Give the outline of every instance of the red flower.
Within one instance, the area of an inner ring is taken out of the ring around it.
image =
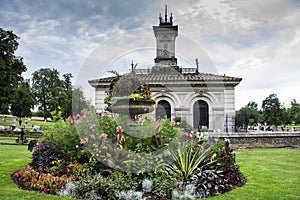
[[[117,134],[119,134],[123,132],[122,126],[118,126],[116,129]]]

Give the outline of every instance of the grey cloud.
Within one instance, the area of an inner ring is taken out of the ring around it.
[[[20,31],[24,31],[30,22],[31,21],[40,22],[50,20],[54,20],[58,22],[57,30],[55,34],[62,35],[66,33],[76,35],[81,33],[78,31],[82,29],[82,24],[86,24],[86,29],[83,30],[87,32],[90,30],[97,30],[97,32],[103,32],[112,27],[120,27],[125,30],[135,28],[141,26],[144,22],[142,16],[142,11],[152,2],[145,0],[137,0],[131,1],[115,0],[107,1],[103,0],[99,1],[93,0],[88,0],[84,1],[78,0],[57,1],[47,0],[42,1],[38,0],[24,1],[12,0],[8,2],[1,1],[0,15],[3,20],[0,26],[9,26],[13,27],[15,24],[21,27]],[[140,20],[129,20],[136,17]]]

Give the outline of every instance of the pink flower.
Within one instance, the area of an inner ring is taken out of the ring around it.
[[[92,140],[95,140],[95,135],[91,134],[90,137]]]
[[[160,125],[157,125],[156,127],[156,131],[159,132],[160,130]]]
[[[88,138],[82,138],[84,139],[80,139],[80,144],[84,144],[88,143]]]
[[[175,121],[171,121],[171,125],[174,126],[176,125],[176,122]]]
[[[93,129],[97,126],[94,124],[92,124],[89,128],[89,130],[94,132],[95,130]]]
[[[123,134],[120,139],[120,140],[123,144],[125,141],[125,136]]]
[[[138,123],[142,123],[143,122],[143,118],[141,117],[138,118]]]
[[[98,137],[102,140],[106,140],[108,135],[104,133],[102,134]]]
[[[185,137],[190,137],[190,133],[186,132],[184,134]]]

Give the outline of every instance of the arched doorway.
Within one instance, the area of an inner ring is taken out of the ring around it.
[[[171,117],[171,106],[169,102],[165,100],[161,100],[160,102],[159,100],[156,110],[156,119],[161,119],[166,117],[170,119]]]
[[[194,128],[199,129],[208,129],[209,127],[209,114],[208,105],[205,101],[201,100],[198,100],[198,101],[194,103],[193,110],[193,122]]]

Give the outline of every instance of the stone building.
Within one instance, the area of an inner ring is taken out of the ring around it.
[[[156,57],[154,60],[154,66],[150,69],[140,69],[135,71],[139,78],[148,84],[151,89],[153,95],[158,104],[153,114],[156,118],[167,117],[172,119],[176,117],[180,117],[184,118],[195,128],[207,130],[219,130],[229,132],[234,131],[235,103],[235,88],[239,83],[243,79],[229,76],[203,73],[199,72],[198,67],[189,67],[185,68],[177,66],[177,59],[175,56],[175,41],[178,34],[178,26],[173,24],[173,16],[168,17],[166,8],[165,17],[159,16],[159,26],[153,26],[154,34],[156,38]],[[108,89],[113,77],[108,77],[88,81],[95,89],[95,106],[100,109],[105,107],[103,99]]]

